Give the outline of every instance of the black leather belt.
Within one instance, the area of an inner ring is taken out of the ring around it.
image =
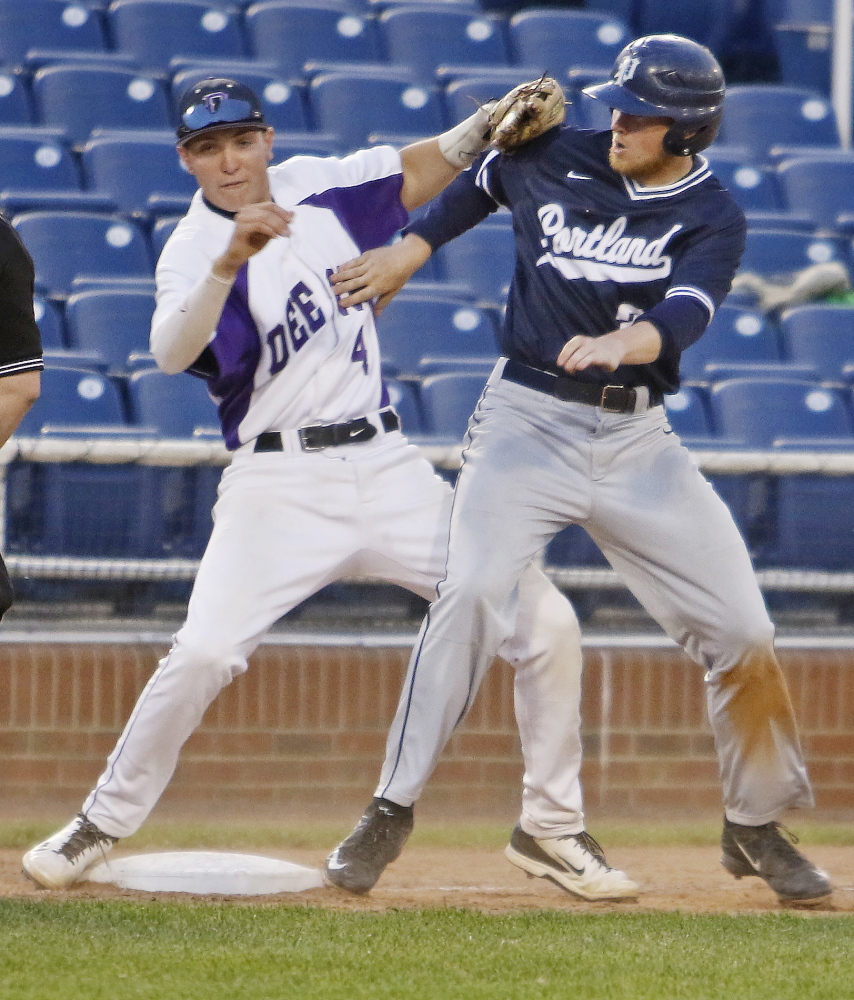
[[[564,401],[578,402],[600,407],[607,412],[618,413],[634,413],[637,403],[637,391],[633,388],[616,385],[602,386],[598,384],[578,381],[568,377],[560,376],[529,366],[509,358],[503,369],[502,378],[555,397]],[[662,403],[662,396],[650,391],[649,407]]]
[[[364,416],[345,423],[320,425],[310,425],[300,428],[297,432],[302,450],[307,451],[315,451],[338,445],[367,442],[377,435],[377,427]],[[267,452],[284,451],[281,432],[262,432],[256,439],[254,447],[254,452]],[[380,411],[379,415],[383,429],[387,432],[398,430],[401,422],[394,410],[390,408]]]

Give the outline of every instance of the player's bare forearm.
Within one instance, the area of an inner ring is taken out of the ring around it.
[[[429,139],[403,148],[400,153],[403,170],[403,183],[400,196],[401,203],[408,212],[419,207],[441,192],[460,172],[463,167],[451,165],[445,157],[440,148],[438,139]]]
[[[579,335],[570,339],[564,346],[558,356],[557,363],[569,373],[581,371],[591,367],[599,367],[611,372],[622,364],[644,364],[652,362],[659,356],[662,346],[661,335],[652,323],[642,321],[597,337]]]
[[[487,109],[481,107],[465,120],[437,137],[412,144],[403,148],[400,153],[403,172],[403,183],[400,196],[402,205],[409,211],[424,204],[438,194],[464,169],[470,166],[488,144],[489,126],[489,115]]]
[[[0,447],[4,444],[18,427],[23,417],[39,397],[41,384],[40,373],[36,371],[6,376],[0,379]]]
[[[403,239],[390,246],[370,250],[340,266],[330,278],[333,288],[342,305],[348,306],[375,299],[375,311],[378,315],[385,306],[432,254],[432,248],[425,240],[414,234],[407,234]]]
[[[293,213],[271,202],[264,202],[244,206],[234,216],[235,228],[226,251],[213,263],[212,272],[218,279],[233,281],[242,266],[255,254],[265,247],[272,238],[289,236]]]

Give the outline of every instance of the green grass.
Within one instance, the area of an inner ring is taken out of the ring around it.
[[[419,1000],[623,1000],[711,1000],[849,1000],[854,980],[854,953],[849,920],[818,916],[704,917],[673,914],[581,915],[541,912],[496,917],[462,910],[396,911],[383,914],[330,912],[308,907],[284,908],[213,903],[205,905],[148,902],[32,901],[0,901],[0,996],[5,1000],[255,1000],[388,1000],[407,997]]]
[[[352,829],[352,824],[330,823],[275,823],[268,820],[254,823],[227,822],[205,823],[180,821],[147,823],[138,833],[122,842],[122,848],[171,850],[224,848],[246,850],[332,847]],[[717,846],[720,836],[720,821],[716,819],[696,822],[648,823],[633,821],[602,821],[591,826],[591,831],[606,848],[637,846]],[[441,824],[433,822],[418,822],[409,844],[430,847],[504,848],[510,829],[508,824],[488,823]],[[0,821],[0,848],[27,849],[72,818],[60,815],[53,821]],[[854,846],[854,824],[801,822],[798,818],[792,825],[804,845]]]

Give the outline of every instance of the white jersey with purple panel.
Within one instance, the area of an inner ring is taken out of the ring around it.
[[[341,264],[365,250],[385,243],[408,219],[399,197],[403,181],[400,154],[390,147],[377,147],[342,158],[295,157],[267,170],[273,201],[294,213],[290,237],[273,239],[240,270],[208,346],[189,371],[204,378],[217,405],[226,445],[232,450],[267,431],[288,430],[309,424],[346,422],[387,405],[389,400],[381,380],[379,350],[372,311],[367,304],[342,310],[332,290],[328,277]],[[152,330],[185,305],[190,292],[208,277],[213,261],[227,249],[234,227],[231,214],[213,207],[197,192],[188,212],[165,245],[156,269],[157,301]]]

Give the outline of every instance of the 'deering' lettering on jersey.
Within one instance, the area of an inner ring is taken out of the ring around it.
[[[650,239],[639,236],[624,236],[628,221],[626,216],[620,216],[609,225],[598,224],[589,230],[577,225],[571,227],[566,225],[564,209],[560,204],[550,203],[539,208],[537,213],[544,237],[541,243],[548,251],[536,260],[536,266],[551,265],[569,280],[582,278],[592,282],[613,281],[623,283],[654,281],[668,277],[672,270],[672,258],[664,252],[671,238],[684,227],[680,224],[674,225],[658,238]]]

